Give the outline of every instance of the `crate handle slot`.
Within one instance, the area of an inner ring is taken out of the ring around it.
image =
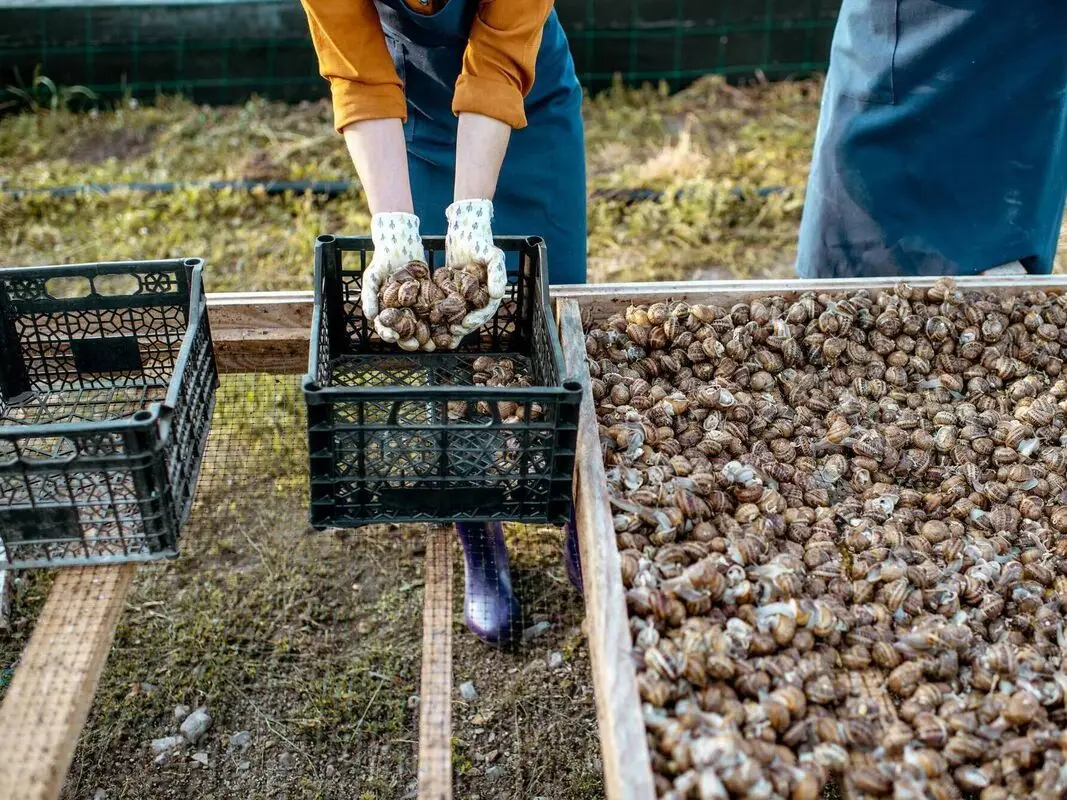
[[[45,292],[53,299],[68,299],[89,297],[93,292],[92,283],[88,277],[82,276],[61,276],[48,279],[45,283]]]
[[[71,463],[77,458],[78,450],[77,443],[66,437],[57,437],[48,441],[52,452],[44,452],[31,446],[20,447],[20,460],[25,464],[42,462],[59,466]]]
[[[141,282],[136,274],[124,273],[126,274],[115,274],[104,276],[98,276],[98,279],[93,281],[93,287],[98,295],[109,297],[127,297],[139,294],[141,289]]]

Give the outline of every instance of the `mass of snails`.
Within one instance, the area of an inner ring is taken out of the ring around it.
[[[849,785],[861,796],[907,798],[1059,798],[1067,796],[1067,632],[1067,371],[1067,298],[1033,290],[1010,297],[962,290],[945,278],[932,286],[756,299],[727,308],[681,302],[634,306],[586,328],[587,359],[608,480],[633,642],[633,653],[657,792],[661,798],[818,798],[828,784]]]
[[[421,261],[413,261],[391,274],[378,291],[380,311],[377,319],[382,326],[395,332],[400,347],[407,350],[451,349],[457,338],[453,326],[459,325],[470,312],[485,309],[490,303],[486,265],[479,263],[472,263],[460,268],[444,266],[432,271],[429,265]]]
[[[544,418],[544,409],[541,403],[520,403],[513,401],[503,401],[493,402],[482,400],[472,403],[451,400],[448,404],[448,415],[451,420],[498,417],[502,424],[517,424],[529,420],[535,421]],[[517,364],[513,358],[479,355],[471,361],[471,383],[475,386],[494,388],[524,388],[534,385],[530,375],[521,362]]]

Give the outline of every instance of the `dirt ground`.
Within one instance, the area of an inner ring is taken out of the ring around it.
[[[198,506],[177,561],[139,568],[64,794],[67,800],[140,800],[144,798],[347,798],[389,800],[413,797],[423,585],[421,533],[413,528],[315,534],[307,530],[303,404],[295,379],[239,377],[224,382]],[[590,188],[590,279],[596,281],[789,276],[820,95],[817,81],[735,89],[711,78],[678,95],[618,89],[586,103]],[[456,550],[454,761],[457,797],[579,800],[603,796],[589,663],[580,600],[564,578],[555,528],[509,531],[514,570],[530,628],[545,632],[514,655],[487,650],[462,628],[462,557]],[[199,255],[207,258],[210,290],[310,288],[312,241],[322,232],[359,233],[370,219],[358,193],[332,200],[191,188],[160,195],[96,194],[0,198],[0,265],[23,265]],[[253,178],[334,180],[354,177],[324,103],[290,107],[257,101],[236,108],[206,108],[168,98],[151,107],[127,106],[89,116],[45,111],[0,119],[0,189],[96,183]],[[0,693],[9,678],[51,581],[47,572],[18,577],[11,630],[0,632]],[[157,759],[150,743],[176,733],[175,706],[205,707],[214,721],[203,743]],[[597,192],[641,187],[665,192],[663,201],[632,204]]]
[[[176,562],[139,568],[63,796],[66,800],[205,798],[401,798],[414,796],[422,622],[424,533],[420,528],[383,527],[352,532],[314,532],[307,526],[303,402],[295,378],[232,376],[221,387],[199,499]],[[580,600],[563,575],[558,529],[517,526],[508,531],[514,579],[524,606],[524,627],[541,634],[510,654],[487,649],[462,626],[462,550],[455,546],[453,763],[457,798],[596,798],[602,791],[596,723]],[[0,641],[0,663],[13,667],[47,589],[48,575],[34,572],[20,577],[15,604],[16,629]],[[177,733],[176,706],[204,707],[214,720],[204,740],[157,759],[151,741]],[[472,682],[475,696],[465,697],[458,687]]]

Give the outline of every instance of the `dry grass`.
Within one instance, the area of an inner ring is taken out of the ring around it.
[[[637,206],[596,198],[590,202],[590,274],[593,281],[690,277],[727,266],[736,275],[785,274],[789,269],[817,106],[817,83],[777,84],[742,92],[710,78],[679,95],[619,88],[586,103],[590,190],[641,187],[666,191],[666,200]],[[208,258],[212,290],[308,288],[312,241],[322,231],[356,233],[367,230],[369,215],[359,194],[326,203],[311,197],[270,197],[242,192],[214,192],[190,189],[167,195],[100,195],[60,198],[37,196],[0,204],[0,264],[27,264],[194,255]],[[9,186],[34,187],[96,183],[187,181],[248,178],[339,180],[354,177],[341,141],[331,130],[325,103],[291,107],[256,101],[237,108],[202,108],[180,100],[168,100],[155,107],[124,108],[94,116],[57,113],[0,119],[0,180]],[[787,187],[789,195],[740,200],[730,190],[748,191],[767,185]],[[678,188],[689,192],[683,200],[673,199]]]

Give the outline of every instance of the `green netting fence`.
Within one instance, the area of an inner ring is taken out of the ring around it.
[[[105,99],[128,95],[141,98],[180,93],[204,103],[233,103],[254,94],[286,101],[319,98],[326,93],[325,83],[319,78],[302,8],[296,0],[160,0],[97,0],[83,3],[72,0],[0,0],[0,87],[31,85],[35,71],[61,86],[84,85]],[[630,84],[665,81],[676,89],[704,74],[718,73],[739,80],[761,73],[771,79],[806,75],[824,69],[840,0],[557,0],[556,7],[569,36],[576,65],[584,85],[594,93],[619,78]]]

